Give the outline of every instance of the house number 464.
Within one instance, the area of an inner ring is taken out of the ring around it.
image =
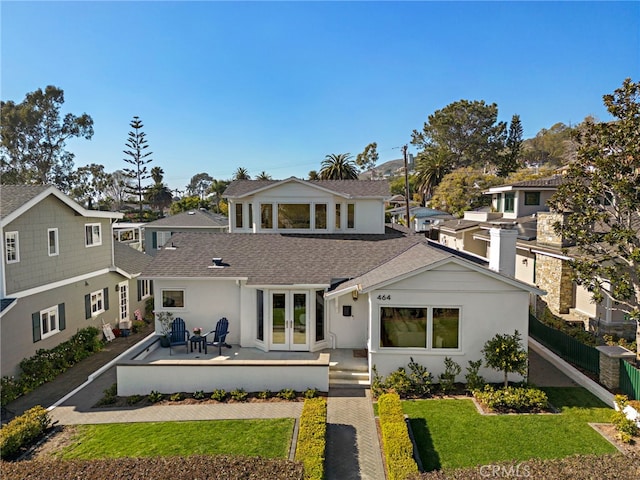
[[[391,300],[391,295],[389,294],[380,294],[382,295],[378,295],[377,298],[379,300],[386,301]]]

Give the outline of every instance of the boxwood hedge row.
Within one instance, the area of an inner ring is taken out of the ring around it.
[[[378,411],[384,454],[386,462],[388,477],[389,480],[404,480],[409,476],[418,472],[418,468],[413,456],[413,445],[410,438],[404,416],[399,395],[394,393],[385,393],[380,396],[378,400]]]
[[[305,400],[300,418],[298,438],[295,457],[296,461],[301,462],[304,466],[304,478],[307,480],[322,480],[324,477],[324,466],[326,438],[327,403],[325,398],[312,398]]]

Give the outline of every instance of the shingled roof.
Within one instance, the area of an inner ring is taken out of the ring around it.
[[[245,279],[249,285],[329,285],[337,278],[351,278],[364,274],[401,253],[417,243],[424,242],[424,237],[417,235],[405,235],[400,232],[389,229],[386,234],[374,235],[319,235],[224,233],[178,233],[171,238],[174,249],[166,248],[159,252],[152,263],[142,274],[144,278],[222,278]],[[223,268],[213,268],[212,258],[222,258]]]
[[[197,228],[228,227],[228,219],[226,216],[201,210],[190,210],[192,211],[183,212],[165,217],[145,224],[145,228],[154,227],[186,227]]]
[[[151,262],[154,258],[152,256],[145,254],[121,242],[114,241],[114,263],[117,268],[133,276],[140,274]]]
[[[386,198],[390,196],[390,189],[388,181],[384,180],[303,180],[292,177],[285,180],[237,180],[232,182],[224,192],[223,197],[230,198],[237,198],[246,196],[262,190],[270,188],[283,183],[296,182],[305,184],[321,188],[349,198],[364,198],[379,197]]]
[[[0,185],[0,217],[4,217],[8,215],[24,204],[28,202],[41,193],[50,187],[47,185]]]

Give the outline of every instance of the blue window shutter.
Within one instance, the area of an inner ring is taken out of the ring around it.
[[[90,295],[88,294],[86,295],[85,296],[85,319],[90,319],[91,317],[91,304]]]
[[[154,293],[154,284],[153,280],[150,280],[149,283],[149,291],[150,295],[153,295]]]
[[[65,305],[66,304],[62,303],[58,305],[58,327],[60,331],[65,330],[66,326],[65,309]]]
[[[32,325],[33,343],[37,342],[41,340],[41,331],[40,316],[40,312],[36,312],[32,314]]]
[[[156,232],[152,232],[152,247],[153,249],[157,249],[157,234]]]
[[[137,280],[137,301],[141,301],[142,297],[142,291],[141,293],[142,287],[142,282],[141,280]]]
[[[108,288],[104,288],[103,290],[104,304],[104,311],[109,310],[109,292]]]

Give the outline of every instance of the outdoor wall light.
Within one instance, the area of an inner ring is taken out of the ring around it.
[[[358,299],[358,293],[357,289],[352,291],[352,299],[355,301],[359,300]]]

